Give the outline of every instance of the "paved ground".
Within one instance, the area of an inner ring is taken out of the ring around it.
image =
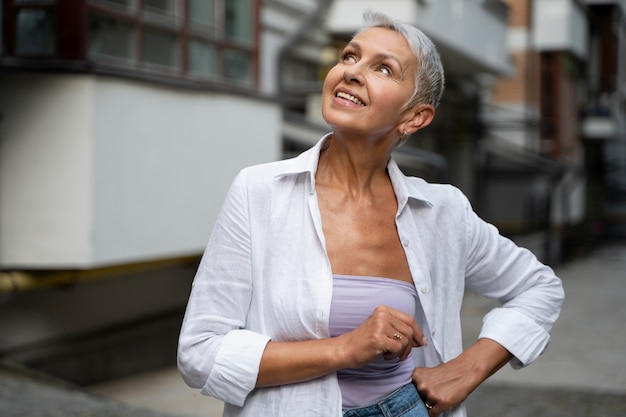
[[[563,280],[567,298],[561,318],[553,330],[553,340],[544,356],[528,368],[517,372],[505,367],[475,392],[468,401],[469,417],[626,417],[626,332],[623,327],[626,317],[626,244],[605,247],[586,258],[570,262],[556,270]],[[194,416],[213,417],[221,416],[221,402],[200,396],[196,391],[186,388],[173,367],[99,385],[85,390],[29,372],[0,365],[0,417],[155,417]],[[482,315],[493,305],[472,294],[467,294],[464,310],[465,339],[469,341],[477,335]]]

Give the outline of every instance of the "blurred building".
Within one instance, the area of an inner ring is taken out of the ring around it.
[[[626,0],[616,1],[596,1],[587,1],[589,13],[589,39],[590,45],[585,94],[585,102],[582,108],[582,132],[586,157],[586,171],[589,177],[588,227],[594,235],[615,238],[624,238],[626,234]]]
[[[315,1],[199,0],[3,0],[0,104],[0,321],[0,357],[13,359],[82,384],[173,361],[181,309],[185,306],[196,267],[225,194],[239,168],[281,158],[282,106],[276,87],[280,50],[318,8]]]
[[[418,26],[437,43],[447,73],[447,89],[433,125],[415,135],[394,154],[403,171],[434,181],[453,183],[463,189],[482,216],[547,261],[558,261],[572,229],[580,233],[589,222],[586,169],[592,163],[584,156],[591,148],[594,164],[616,166],[595,182],[599,190],[619,190],[625,158],[617,162],[610,144],[624,143],[624,1],[500,0],[333,0],[5,0],[2,4],[2,44],[0,94],[0,357],[22,362],[64,378],[85,384],[164,364],[172,364],[181,317],[195,269],[226,191],[239,168],[292,155],[314,144],[327,130],[319,111],[322,80],[346,41],[362,22],[362,11],[369,7]],[[600,222],[620,201],[607,192],[593,217]],[[608,58],[596,69],[596,53]],[[609,97],[610,109],[599,107]]]
[[[490,128],[484,141],[479,171],[484,186],[478,196],[477,207],[482,215],[500,226],[501,230],[532,248],[549,262],[554,263],[586,249],[596,239],[612,234],[624,237],[624,201],[626,197],[625,142],[624,118],[626,114],[624,95],[625,59],[626,1],[535,0],[506,0],[510,10],[508,41],[512,59],[516,69],[513,75],[497,79],[487,107],[486,120]]]
[[[515,68],[512,74],[497,79],[485,106],[485,120],[489,128],[480,145],[480,155],[477,170],[482,186],[477,196],[476,207],[481,214],[499,227],[502,232],[532,250],[545,261],[553,264],[559,262],[567,250],[563,244],[569,231],[585,220],[586,179],[584,169],[584,151],[581,138],[580,109],[584,101],[585,69],[588,63],[588,12],[583,2],[575,0],[504,0],[510,9],[509,26],[507,37],[511,59]]]

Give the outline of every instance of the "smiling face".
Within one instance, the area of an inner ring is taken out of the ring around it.
[[[414,88],[414,74],[416,70],[417,61],[403,36],[391,29],[372,27],[357,35],[345,48],[338,64],[329,71],[324,83],[322,107],[322,113],[327,123],[337,132],[344,131],[360,135],[380,137],[384,136],[397,137],[402,131],[402,125],[414,112],[404,109],[412,95]]]

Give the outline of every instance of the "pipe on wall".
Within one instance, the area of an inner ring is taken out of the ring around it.
[[[0,271],[0,295],[72,286],[99,279],[108,279],[136,273],[176,266],[190,266],[197,267],[200,260],[200,255],[193,255],[168,259],[94,268],[90,269],[72,270],[26,271],[17,270],[13,271]]]

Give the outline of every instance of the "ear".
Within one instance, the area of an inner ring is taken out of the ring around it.
[[[434,106],[425,104],[423,105],[418,105],[411,109],[407,110],[407,118],[404,122],[400,127],[400,132],[406,132],[407,134],[411,134],[427,126],[431,123],[433,119],[435,114],[435,110]]]

